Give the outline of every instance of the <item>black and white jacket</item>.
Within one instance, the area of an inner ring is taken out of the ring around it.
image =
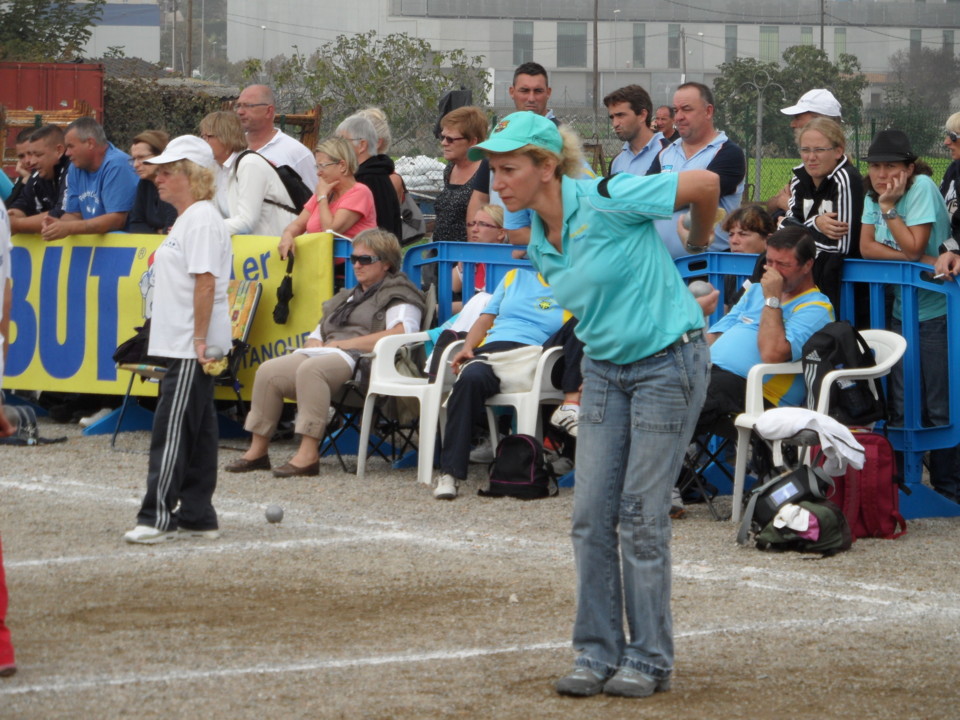
[[[815,238],[818,254],[822,252],[841,254],[845,257],[861,258],[859,244],[865,191],[862,177],[854,164],[845,155],[834,170],[816,187],[803,165],[794,168],[794,177],[790,184],[790,198],[786,214],[807,226]],[[849,223],[849,231],[838,240],[833,240],[819,231],[814,222],[817,216],[835,211],[838,221]]]

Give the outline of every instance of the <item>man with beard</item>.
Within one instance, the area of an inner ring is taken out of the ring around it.
[[[652,101],[646,90],[638,85],[629,85],[611,92],[604,99],[604,104],[607,108],[614,132],[620,140],[624,141],[623,149],[611,162],[610,175],[625,172],[640,176],[645,175],[661,147],[662,133],[655,133],[649,128],[652,109]]]

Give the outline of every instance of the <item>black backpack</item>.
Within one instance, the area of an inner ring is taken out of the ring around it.
[[[275,166],[266,157],[262,158],[273,167],[284,186],[293,206],[265,198],[264,202],[280,207],[298,216],[313,193],[296,171],[288,165]],[[234,166],[235,174],[241,159],[248,154],[255,154],[263,156],[252,150],[243,150],[238,156]]]
[[[874,367],[875,361],[868,345],[859,332],[846,321],[831,322],[810,337],[803,347],[802,367],[807,391],[806,408],[816,409],[823,378],[833,369]],[[830,389],[830,415],[844,425],[866,425],[887,417],[882,387],[876,380],[838,380]]]
[[[509,496],[521,499],[536,499],[556,495],[558,491],[552,471],[546,461],[541,443],[533,436],[522,434],[512,434],[503,438],[497,448],[495,459],[490,465],[489,478],[489,487],[478,491],[479,495],[487,497],[500,497]]]

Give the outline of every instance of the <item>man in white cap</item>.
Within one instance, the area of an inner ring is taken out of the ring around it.
[[[780,109],[783,114],[790,116],[790,127],[794,130],[795,140],[799,141],[800,132],[812,120],[818,117],[826,117],[841,123],[841,105],[829,89],[819,88],[809,91],[802,95],[796,104]],[[786,212],[790,195],[789,182],[784,188],[767,202],[767,208],[771,213]]]

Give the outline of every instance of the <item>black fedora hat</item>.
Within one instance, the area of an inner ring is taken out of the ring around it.
[[[864,161],[869,162],[903,162],[912,163],[917,159],[917,155],[913,152],[908,136],[903,132],[898,130],[882,130],[877,133],[870,145]]]

